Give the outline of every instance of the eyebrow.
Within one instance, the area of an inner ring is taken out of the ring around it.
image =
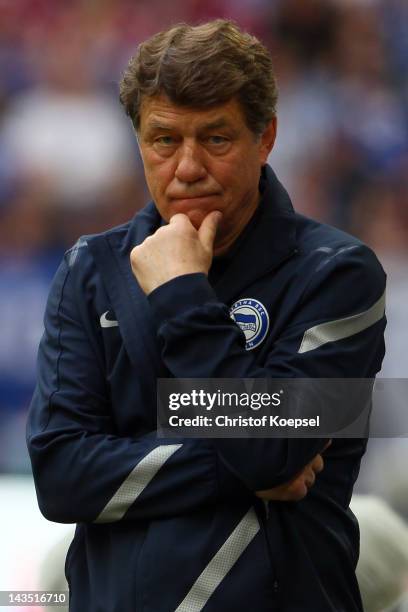
[[[173,129],[171,126],[167,126],[163,124],[156,120],[152,120],[148,122],[147,127],[148,130],[156,130],[154,129],[171,131]]]
[[[198,131],[206,131],[214,129],[218,129],[226,127],[231,127],[231,125],[225,117],[221,117],[211,122],[209,122],[199,126]],[[158,120],[153,119],[148,122],[147,127],[148,130],[157,130],[170,131],[175,130],[173,126],[166,125],[162,123]]]

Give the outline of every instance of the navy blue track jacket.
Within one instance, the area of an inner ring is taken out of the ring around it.
[[[169,281],[145,297],[130,269],[129,251],[157,229],[162,221],[152,202],[129,223],[102,234],[85,237],[67,252],[52,285],[45,317],[45,332],[40,345],[38,383],[29,413],[28,442],[40,509],[50,521],[78,524],[67,558],[66,573],[71,590],[71,612],[306,612],[360,612],[362,608],[355,574],[359,545],[358,525],[348,507],[366,441],[358,439],[335,439],[325,454],[325,468],[308,494],[301,502],[270,502],[268,510],[253,492],[288,482],[322,449],[326,439],[181,439],[161,440],[156,437],[156,377],[211,378],[299,377],[304,378],[372,377],[380,370],[383,353],[385,275],[374,254],[358,240],[334,228],[294,213],[288,196],[270,168],[264,168],[262,205],[212,285],[204,274],[189,274]],[[266,338],[255,348],[246,351],[244,334],[230,316],[229,307],[241,298],[254,298],[267,308],[270,324]]]

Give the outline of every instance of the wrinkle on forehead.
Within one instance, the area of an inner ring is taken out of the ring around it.
[[[176,127],[192,127],[196,130],[202,131],[214,129],[230,128],[235,127],[241,123],[245,125],[244,117],[238,102],[234,99],[222,105],[208,109],[198,109],[179,106],[172,103],[164,95],[159,97],[149,98],[142,102],[141,111],[141,128],[150,130],[157,129],[170,130]]]

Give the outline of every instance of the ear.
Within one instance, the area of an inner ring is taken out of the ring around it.
[[[260,161],[263,166],[266,162],[268,157],[273,148],[275,142],[277,131],[277,119],[275,115],[266,127],[260,138],[260,146],[259,151]]]

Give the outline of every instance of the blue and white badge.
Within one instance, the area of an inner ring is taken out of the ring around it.
[[[245,298],[239,300],[233,304],[230,310],[230,315],[244,333],[246,338],[246,350],[251,350],[258,346],[264,339],[268,331],[269,325],[269,317],[266,309],[261,302],[252,298]]]

